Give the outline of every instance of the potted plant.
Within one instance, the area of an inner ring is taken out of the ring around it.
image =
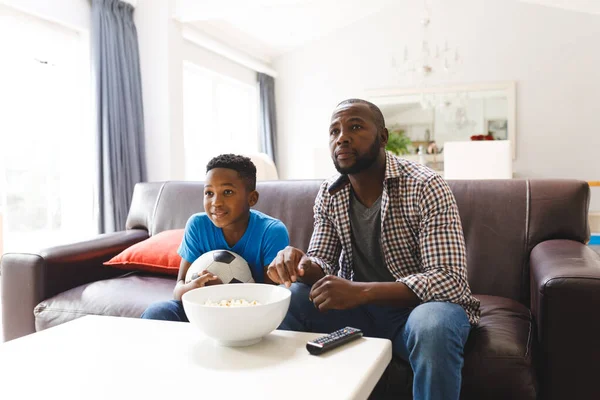
[[[396,155],[401,155],[410,154],[410,147],[412,143],[410,139],[406,135],[404,130],[396,129],[394,130],[390,129],[389,131],[388,142],[386,146],[386,150],[391,152]]]

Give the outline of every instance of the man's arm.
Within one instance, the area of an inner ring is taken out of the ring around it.
[[[422,272],[410,275],[398,280],[403,283],[417,295],[422,302],[435,301],[447,301],[461,304],[466,301],[471,302],[466,269],[466,251],[462,227],[455,199],[446,181],[436,174],[424,185],[419,202],[419,206],[421,215],[419,248],[423,267]]]
[[[302,250],[289,246],[279,252],[267,269],[267,273],[272,281],[289,286],[298,280],[311,285],[327,274],[333,273],[341,251],[341,245],[331,221],[327,218],[325,200],[327,193],[328,184],[324,181],[315,200],[314,211],[314,227],[308,251],[306,255]]]
[[[367,283],[361,283],[363,296],[364,300],[364,304],[371,304],[386,305],[400,307],[415,307],[420,303],[420,299],[414,292],[401,282],[369,282]]]
[[[399,307],[413,307],[419,304],[420,300],[416,294],[401,282],[354,282],[335,276],[330,276],[325,277],[314,284],[311,290],[310,298],[318,309],[322,311],[330,309],[349,309],[368,304],[372,304],[385,305]]]
[[[301,275],[299,275],[298,280],[311,286],[316,282],[325,276],[325,274],[321,266],[315,263],[309,259],[303,264],[302,270],[303,270]]]
[[[316,198],[313,209],[314,215],[314,227],[308,249],[306,253],[312,264],[306,268],[308,276],[315,277],[321,274],[326,275],[330,275],[334,273],[337,268],[342,248],[340,239],[335,228],[328,215],[328,202],[332,200],[328,192],[329,185],[324,181]],[[312,273],[313,269],[316,272]],[[321,270],[320,273],[317,268]]]

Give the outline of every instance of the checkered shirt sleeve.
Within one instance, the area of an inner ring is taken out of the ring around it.
[[[411,274],[396,280],[407,285],[423,302],[436,301],[445,301],[464,305],[472,323],[478,320],[478,301],[472,299],[466,273],[466,252],[464,239],[457,206],[453,195],[445,180],[438,175],[434,175],[424,185],[418,202],[421,215],[419,243],[422,268],[421,272]]]
[[[329,182],[325,181],[322,185],[316,198],[313,209],[314,213],[314,228],[307,253],[311,261],[319,265],[325,274],[330,275],[334,274],[337,269],[342,247],[333,222],[328,215],[328,202],[325,201],[330,198],[327,193]]]

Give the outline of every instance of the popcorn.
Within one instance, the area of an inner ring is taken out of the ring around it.
[[[222,307],[243,307],[261,305],[258,301],[254,300],[250,302],[245,299],[236,299],[222,300],[218,302],[212,302],[209,298],[204,304],[205,306]]]

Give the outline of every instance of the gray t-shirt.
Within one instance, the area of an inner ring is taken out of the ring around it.
[[[354,281],[369,282],[391,282],[396,281],[394,277],[386,267],[380,241],[381,235],[381,195],[370,208],[365,207],[356,197],[351,190],[349,214],[352,234],[352,245],[354,276]]]

